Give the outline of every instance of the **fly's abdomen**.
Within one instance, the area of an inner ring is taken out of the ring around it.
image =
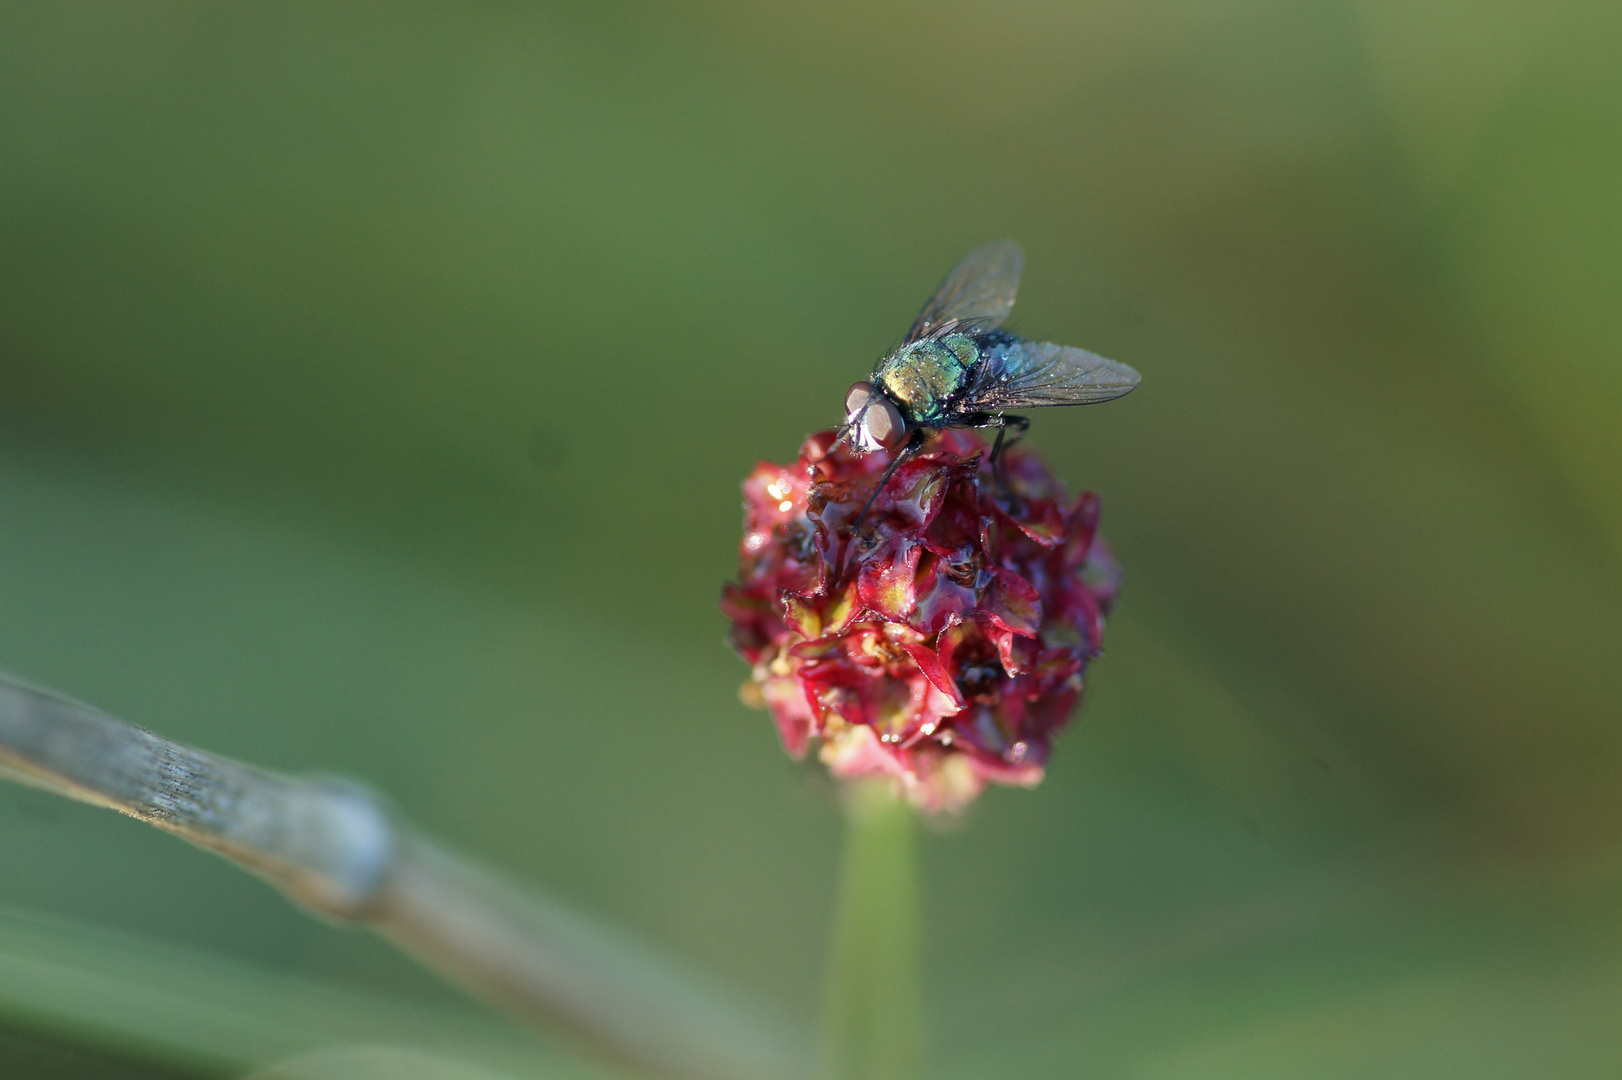
[[[965,334],[951,334],[939,339],[932,338],[910,343],[881,362],[873,380],[899,407],[909,423],[935,426],[945,421],[950,400],[967,386],[972,372],[979,358],[979,351],[974,340]]]

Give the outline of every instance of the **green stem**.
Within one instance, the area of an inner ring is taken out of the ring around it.
[[[848,825],[825,1000],[825,1069],[828,1080],[918,1080],[923,1071],[922,1010],[919,987],[919,926],[914,811],[894,796],[888,783],[860,783],[847,792]]]

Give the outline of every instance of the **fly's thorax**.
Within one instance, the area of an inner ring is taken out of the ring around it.
[[[978,346],[972,337],[962,334],[950,334],[940,338],[931,338],[907,344],[880,363],[873,380],[898,405],[910,421],[927,424],[942,418],[949,400],[967,385],[972,371],[980,357]]]

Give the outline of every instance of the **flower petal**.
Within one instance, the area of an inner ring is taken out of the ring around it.
[[[911,626],[928,635],[938,634],[948,626],[965,618],[977,608],[978,598],[972,583],[976,576],[970,575],[968,584],[956,579],[935,553],[925,552],[914,580],[914,608],[908,621]]]
[[[806,699],[804,689],[793,677],[769,677],[761,686],[762,697],[775,722],[780,739],[786,751],[796,760],[805,755],[810,739],[817,729],[816,719]]]
[[[951,699],[957,709],[961,709],[966,704],[955,682],[935,651],[922,644],[907,644],[902,647],[918,666],[920,670],[931,685]]]
[[[858,595],[866,608],[890,620],[905,621],[917,605],[916,574],[923,551],[921,544],[911,537],[902,536],[893,539],[873,551],[862,564],[857,577]]]
[[[1101,510],[1101,501],[1098,495],[1089,490],[1081,494],[1067,515],[1067,523],[1063,568],[1068,571],[1073,571],[1084,564],[1096,536]]]
[[[1048,499],[1024,499],[1017,505],[1018,513],[1002,499],[995,503],[1000,518],[1012,525],[1033,541],[1045,548],[1057,547],[1064,539],[1066,531],[1064,517],[1056,502]]]
[[[1029,581],[1011,570],[999,567],[990,571],[991,579],[982,596],[982,609],[993,622],[1009,631],[1026,636],[1036,636],[1043,615],[1040,594]]]

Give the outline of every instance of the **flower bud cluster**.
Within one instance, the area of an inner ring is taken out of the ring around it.
[[[897,469],[856,528],[863,509],[894,452],[853,453],[828,430],[809,437],[792,465],[759,464],[744,483],[745,523],[739,581],[724,589],[722,609],[732,622],[731,643],[753,667],[743,698],[770,710],[785,748],[798,758],[817,740],[821,759],[836,777],[887,776],[896,780],[911,801],[929,811],[961,809],[990,782],[1031,786],[1040,780],[1054,740],[1081,697],[1086,664],[1101,651],[1104,619],[1119,591],[1120,571],[1097,533],[1099,498],[1087,492],[1072,502],[1035,454],[1019,446],[1003,456],[1007,488],[991,474],[985,441],[969,430],[942,431]]]

